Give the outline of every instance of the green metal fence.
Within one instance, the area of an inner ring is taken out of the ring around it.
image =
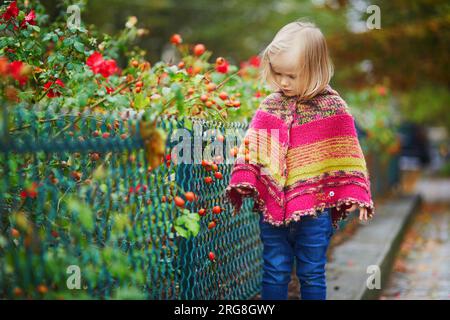
[[[175,164],[168,160],[156,168],[149,168],[144,142],[139,131],[139,117],[115,113],[107,115],[91,113],[65,115],[47,110],[43,112],[17,106],[8,113],[4,107],[0,130],[0,294],[2,298],[44,298],[55,299],[80,298],[202,299],[250,299],[259,293],[262,273],[262,248],[259,236],[258,216],[252,210],[252,200],[245,199],[240,215],[232,217],[230,204],[225,201],[224,194],[232,168],[232,164],[217,164],[224,178],[211,184],[205,183],[204,177],[211,175],[201,164]],[[192,190],[198,197],[197,201],[186,202],[185,209],[196,214],[200,208],[205,208],[208,213],[200,219],[200,230],[196,237],[182,238],[174,227],[174,221],[185,213],[172,201],[173,197]],[[174,147],[171,137],[180,129],[186,128],[197,134],[185,120],[162,116],[156,124],[168,134],[166,154]],[[220,130],[246,130],[248,123],[225,124],[211,121],[195,120],[193,126],[201,126],[200,134],[209,129]],[[224,210],[219,214],[211,214],[211,208],[218,205]],[[209,230],[208,225],[214,219],[218,226]],[[201,150],[206,143],[201,136],[199,140]],[[194,141],[191,151],[193,155],[198,149]],[[210,251],[215,254],[214,262],[208,258]]]
[[[248,299],[259,292],[261,246],[259,238],[257,216],[251,212],[252,204],[247,200],[240,215],[233,218],[229,213],[232,207],[224,201],[224,190],[228,182],[231,165],[218,164],[224,178],[207,185],[202,178],[209,175],[200,164],[175,164],[166,162],[158,167],[149,170],[143,141],[139,133],[138,119],[134,117],[124,120],[117,114],[111,115],[86,114],[60,116],[49,111],[39,112],[16,107],[11,114],[4,113],[0,146],[0,206],[1,210],[0,267],[0,293],[3,298],[117,298],[176,299]],[[197,201],[187,202],[185,208],[195,213],[200,208],[206,208],[208,213],[200,221],[200,231],[195,238],[183,239],[174,230],[173,221],[184,213],[171,201],[174,195],[192,190],[198,197]],[[157,125],[170,135],[177,129],[185,127],[185,121],[162,116]],[[225,129],[224,125],[215,122],[197,121],[203,129]],[[70,272],[79,267],[82,288],[77,289],[76,274]],[[211,208],[219,204],[223,209],[222,213],[212,216]],[[227,128],[245,129],[246,124],[232,123]],[[210,230],[206,227],[213,218],[218,222],[216,228]],[[215,262],[208,259],[208,252],[215,252]],[[67,281],[73,280],[75,288],[69,289]],[[172,147],[168,138],[167,151]]]

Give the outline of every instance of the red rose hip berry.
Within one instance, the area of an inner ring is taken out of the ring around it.
[[[209,252],[208,259],[209,257],[210,261],[214,261],[215,259],[215,254],[213,252]]]

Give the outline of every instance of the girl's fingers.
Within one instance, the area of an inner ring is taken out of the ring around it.
[[[365,208],[360,208],[360,212],[359,219],[362,220],[363,220],[363,219],[367,221],[367,209]]]
[[[368,219],[368,212],[367,208],[363,207],[360,207],[359,214],[359,220],[363,220],[367,221]],[[350,212],[351,212],[357,209],[359,205],[353,204],[351,207],[346,209],[345,211]]]

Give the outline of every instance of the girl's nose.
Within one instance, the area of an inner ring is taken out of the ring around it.
[[[288,84],[288,81],[284,78],[282,78],[281,81],[281,85],[283,88],[287,88]]]

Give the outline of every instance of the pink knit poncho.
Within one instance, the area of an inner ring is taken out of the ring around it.
[[[322,93],[305,102],[300,102],[297,97],[286,96],[281,91],[275,92],[266,97],[257,110],[246,132],[243,142],[240,146],[226,191],[226,195],[234,207],[235,214],[239,211],[244,197],[250,197],[254,199],[253,211],[262,213],[265,221],[277,226],[286,225],[290,222],[300,220],[303,215],[315,215],[326,208],[331,208],[333,227],[338,229],[338,222],[346,218],[349,213],[344,210],[355,204],[368,209],[368,217],[372,218],[375,209],[371,197],[369,175],[364,157],[358,139],[353,116],[349,112],[347,105],[335,90],[328,86]]]

